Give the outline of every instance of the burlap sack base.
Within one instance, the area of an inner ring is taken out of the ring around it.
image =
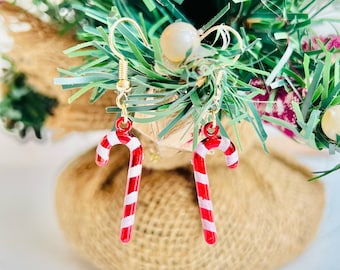
[[[24,73],[27,77],[28,83],[34,87],[34,89],[43,94],[52,97],[57,98],[59,106],[54,110],[54,115],[47,120],[46,126],[55,130],[58,135],[62,135],[75,131],[84,131],[104,129],[111,129],[115,115],[106,113],[105,108],[115,104],[115,95],[113,91],[105,95],[93,104],[89,103],[91,92],[86,93],[70,105],[67,100],[76,90],[63,91],[60,86],[54,84],[54,78],[59,77],[58,68],[68,69],[81,63],[82,59],[78,57],[74,58],[70,58],[62,52],[80,42],[74,39],[73,33],[62,35],[52,26],[43,22],[31,14],[16,6],[5,2],[0,4],[0,14],[8,28],[9,34],[14,41],[12,49],[6,54],[14,63],[16,70]],[[11,25],[15,24],[18,25],[23,23],[30,24],[30,30],[17,32],[11,30]]]
[[[191,165],[171,170],[158,170],[144,169],[142,177],[136,216],[136,221],[131,242],[123,245],[119,239],[119,229],[127,174],[128,150],[122,146],[115,146],[112,150],[109,164],[102,168],[96,166],[94,162],[95,150],[93,149],[73,161],[60,175],[56,190],[56,207],[61,227],[67,239],[82,256],[100,269],[110,270],[139,269],[155,270],[208,269],[259,270],[274,269],[288,262],[302,252],[315,236],[321,218],[324,205],[324,192],[321,182],[306,182],[311,176],[307,169],[294,161],[279,154],[265,154],[260,146],[255,146],[252,150],[241,155],[239,168],[232,170],[225,167],[223,157],[218,151],[208,158],[208,171],[219,241],[213,246],[207,245],[203,239]]]

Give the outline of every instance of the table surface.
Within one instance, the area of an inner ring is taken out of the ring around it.
[[[104,132],[76,133],[56,141],[51,138],[51,134],[46,132],[47,139],[40,141],[32,139],[22,141],[0,129],[0,266],[0,270],[32,269],[37,270],[58,270],[62,269],[73,270],[94,270],[94,268],[81,260],[65,241],[57,223],[54,206],[54,197],[55,179],[62,169],[73,159],[97,143]],[[336,172],[324,178],[327,199],[326,206],[319,232],[314,241],[302,255],[280,270],[299,270],[303,269],[316,270],[332,270],[340,269],[338,255],[338,250],[340,246],[340,198],[337,194],[340,190],[340,172]],[[315,170],[326,169],[340,161],[340,155],[331,156],[325,155],[318,155],[300,152],[293,156]]]

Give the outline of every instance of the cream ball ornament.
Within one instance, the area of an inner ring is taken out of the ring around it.
[[[162,51],[163,55],[168,59],[173,62],[180,62],[184,60],[188,51],[191,49],[191,54],[189,55],[194,55],[198,50],[200,46],[200,37],[198,32],[196,28],[191,25],[191,24],[183,22],[175,22],[166,27],[162,33],[160,39],[160,44]]]
[[[340,105],[336,105],[327,109],[324,114],[321,121],[321,125],[322,129],[326,136],[332,140],[336,141],[336,134],[340,134]]]

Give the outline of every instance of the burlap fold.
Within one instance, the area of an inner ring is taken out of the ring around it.
[[[323,185],[319,182],[310,183],[306,181],[311,176],[307,169],[293,161],[279,154],[265,154],[260,146],[253,145],[251,150],[242,152],[239,168],[232,170],[225,167],[223,156],[217,150],[212,156],[208,156],[208,172],[218,234],[217,245],[209,246],[204,242],[195,191],[192,168],[187,159],[183,159],[183,165],[170,170],[162,170],[144,169],[142,177],[136,216],[136,221],[131,242],[123,245],[118,238],[126,179],[129,150],[123,146],[115,146],[111,151],[110,163],[104,168],[97,167],[94,162],[95,150],[93,149],[73,161],[62,173],[59,178],[56,191],[56,204],[60,225],[67,239],[84,258],[102,270],[125,269],[169,270],[208,269],[259,270],[276,269],[301,253],[314,237],[320,221],[324,204]]]

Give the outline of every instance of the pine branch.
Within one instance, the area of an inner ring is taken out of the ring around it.
[[[27,84],[26,79],[24,74],[12,70],[11,69],[5,78],[4,83],[8,90],[4,97],[0,103],[0,116],[5,128],[13,132],[18,132],[20,137],[25,137],[29,129],[33,129],[36,137],[40,139],[42,138],[41,131],[47,117],[53,114],[53,109],[57,104],[57,100],[40,94]]]

